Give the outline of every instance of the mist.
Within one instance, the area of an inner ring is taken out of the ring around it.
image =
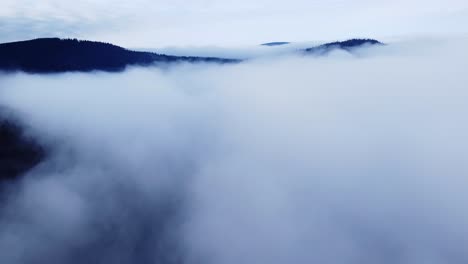
[[[212,46],[182,46],[173,47],[175,46],[162,47],[155,49],[137,49],[144,51],[149,50],[157,53],[168,54],[178,56],[194,56],[215,57],[241,59],[253,59],[266,58],[290,56],[292,53],[296,53],[302,50],[316,46],[317,46],[328,41],[319,42],[315,41],[316,42],[305,42],[291,43],[275,46],[268,46],[260,44],[247,46],[232,46],[228,47]]]
[[[390,263],[467,263],[468,223],[468,139],[467,106],[468,59],[467,38],[443,40],[433,38],[395,42],[383,47],[359,50],[354,54],[335,52],[326,57],[268,56],[235,65],[180,64],[166,68],[130,68],[122,73],[74,73],[49,75],[7,74],[0,76],[0,106],[11,110],[14,118],[24,126],[25,132],[48,150],[48,158],[17,181],[4,186],[7,194],[0,204],[0,263],[209,263],[218,264],[251,263]]]

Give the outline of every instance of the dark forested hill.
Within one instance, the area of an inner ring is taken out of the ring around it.
[[[73,39],[45,38],[25,41],[15,42],[0,44],[0,70],[7,71],[14,71],[19,70],[27,72],[40,73],[49,73],[75,71],[91,71],[95,70],[112,71],[119,71],[130,65],[140,65],[144,66],[156,63],[185,62],[202,62],[229,63],[238,62],[236,60],[217,58],[174,56],[165,55],[154,53],[128,50],[121,47],[106,43],[89,41],[84,41]]]
[[[25,137],[21,127],[11,121],[3,119],[0,115],[0,182],[7,179],[12,179],[24,173],[35,166],[41,161],[45,154],[43,148],[37,144],[31,139]]]
[[[331,42],[314,47],[308,48],[304,50],[303,51],[307,53],[311,53],[319,55],[322,55],[336,49],[342,49],[340,50],[350,51],[356,48],[362,47],[368,45],[366,46],[377,45],[384,45],[384,44],[376,40],[372,39],[349,39],[351,40]]]

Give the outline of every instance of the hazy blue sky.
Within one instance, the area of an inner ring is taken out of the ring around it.
[[[439,34],[468,33],[468,0],[356,0],[352,1],[336,0],[285,0],[242,0],[232,1],[210,0],[192,0],[188,1],[176,0],[134,0],[130,1],[110,0],[82,0],[78,1],[56,0],[0,0],[0,42],[48,36],[71,37],[108,41],[131,47],[158,47],[172,45],[180,46],[187,45],[237,45],[252,44],[270,41],[302,41],[339,39],[351,37],[363,37],[386,38],[397,36]]]

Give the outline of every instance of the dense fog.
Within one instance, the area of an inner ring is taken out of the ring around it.
[[[353,54],[338,51],[326,56],[268,56],[235,65],[181,64],[167,67],[131,68],[122,73],[75,73],[46,75],[4,74],[0,76],[0,106],[11,111],[13,118],[24,125],[26,134],[45,146],[48,152],[47,159],[19,180],[6,186],[7,195],[0,205],[0,263],[189,263],[212,264],[265,263],[280,264],[301,263],[360,264],[364,263],[415,264],[467,263],[468,223],[468,90],[468,42],[467,38],[449,39],[426,38],[389,43],[385,46],[358,50]]]

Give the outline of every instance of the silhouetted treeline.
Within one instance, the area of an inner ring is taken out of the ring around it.
[[[48,38],[39,39],[24,41],[0,44],[0,70],[9,71],[14,71],[19,70],[27,72],[40,73],[47,73],[77,71],[91,71],[95,70],[112,71],[119,71],[130,65],[140,65],[144,66],[156,63],[183,62],[206,62],[225,63],[238,62],[236,60],[217,58],[174,56],[165,55],[148,52],[132,51],[107,43],[70,39]]]

